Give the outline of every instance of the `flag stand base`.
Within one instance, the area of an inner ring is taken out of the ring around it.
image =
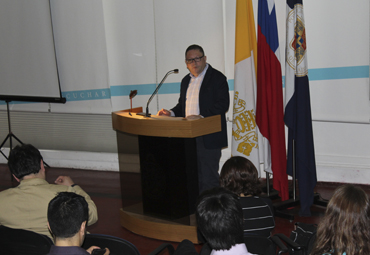
[[[278,199],[279,198],[278,193],[276,190],[271,191],[272,187],[271,189],[272,185],[270,183],[270,173],[267,173],[266,171],[266,189],[265,193],[268,195],[266,196],[272,200]],[[274,216],[277,217],[283,218],[292,221],[294,220],[294,216],[290,214],[280,211],[284,209],[280,208],[277,208],[274,202],[273,204],[274,212]],[[294,205],[290,205],[292,206],[285,207],[288,208],[294,206],[296,205]],[[299,204],[299,201],[295,201],[295,203],[296,203]],[[287,201],[291,202],[293,201],[288,200]],[[287,202],[286,201],[282,201],[285,202]],[[280,201],[279,203],[281,203]]]
[[[283,210],[300,205],[300,201],[299,197],[296,197],[296,199],[292,198],[284,201],[274,203],[273,206],[275,210],[275,216],[283,218],[288,219],[291,221],[295,220],[294,219],[294,215],[293,215],[283,212]],[[319,193],[315,193],[314,196],[314,200],[313,205],[316,205],[326,207],[328,202],[322,199]]]
[[[300,205],[300,201],[299,197],[296,196],[296,185],[295,166],[293,169],[293,190],[289,191],[289,195],[290,199],[283,201],[273,203],[274,211],[274,216],[290,220],[292,222],[294,219],[294,215],[284,212],[283,211],[289,208],[294,207]],[[279,198],[278,193],[277,191],[271,191],[270,177],[269,179],[270,174],[266,172],[266,191],[265,191],[268,197],[272,200]],[[327,200],[323,200],[320,195],[319,193],[315,193],[314,198],[313,205],[316,205],[326,207],[328,202]]]

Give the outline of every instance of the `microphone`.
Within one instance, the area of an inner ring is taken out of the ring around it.
[[[134,98],[137,94],[137,90],[131,90],[130,94],[129,95],[130,102],[131,112],[132,110],[132,98]],[[130,111],[129,114],[131,116],[132,116]]]
[[[172,70],[168,72],[167,73],[157,87],[149,99],[147,103],[146,109],[146,113],[145,115],[146,117],[150,117],[152,115],[149,112],[148,107],[150,103],[153,98],[157,93],[160,88],[166,79],[170,74],[175,73],[177,74],[179,71],[178,69],[173,69],[175,70]],[[140,114],[138,115],[142,115],[144,114]]]

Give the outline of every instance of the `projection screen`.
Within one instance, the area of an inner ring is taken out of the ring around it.
[[[65,98],[62,98],[58,73],[54,43],[50,7],[50,0],[34,0],[30,1],[22,0],[0,0],[0,74],[0,100],[11,101],[48,102],[65,103]]]

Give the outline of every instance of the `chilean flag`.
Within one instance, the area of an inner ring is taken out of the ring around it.
[[[302,0],[287,0],[287,15],[286,20],[287,24],[286,41],[286,53],[285,78],[286,82],[285,91],[286,97],[285,115],[284,119],[289,131],[288,136],[288,152],[287,171],[291,176],[295,167],[296,177],[298,180],[300,204],[301,203],[300,216],[311,216],[310,208],[314,201],[314,188],[317,182],[314,145],[310,101],[310,97],[308,73],[306,43],[305,25],[304,21],[303,4]]]
[[[288,177],[286,171],[286,157],[284,115],[283,98],[282,75],[280,60],[278,34],[276,17],[274,0],[259,0],[258,5],[258,31],[257,54],[257,94],[256,121],[259,129],[263,137],[264,165],[265,171],[273,173],[273,188],[278,191],[282,200],[286,200],[289,198],[288,183]]]

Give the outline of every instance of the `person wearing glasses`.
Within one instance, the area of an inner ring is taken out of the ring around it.
[[[177,105],[170,110],[162,109],[158,112],[158,115],[185,117],[189,119],[197,119],[217,115],[221,115],[221,131],[196,138],[197,148],[198,170],[199,192],[215,187],[219,186],[219,176],[218,171],[222,148],[228,146],[227,137],[227,131],[225,114],[228,110],[230,101],[229,96],[229,89],[226,76],[207,63],[207,58],[202,47],[198,45],[190,45],[185,52],[185,63],[190,73],[185,76],[181,82],[180,97]]]

